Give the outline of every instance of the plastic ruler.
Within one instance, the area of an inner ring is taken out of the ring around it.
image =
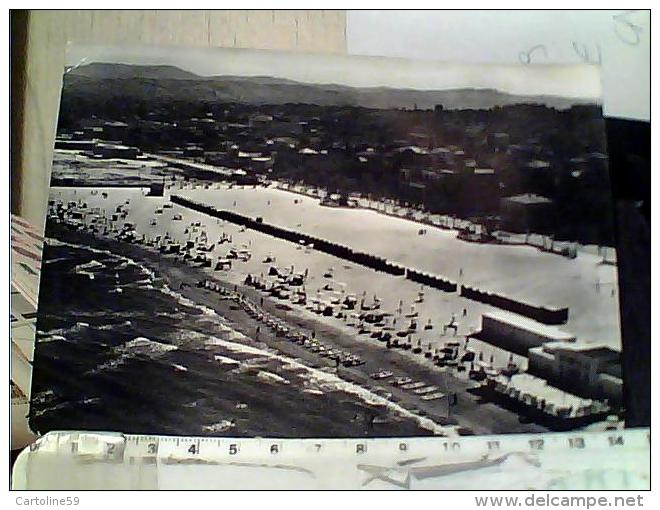
[[[530,435],[468,436],[456,438],[430,437],[416,438],[312,439],[177,437],[80,432],[51,432],[40,438],[20,455],[14,467],[13,487],[19,489],[376,489],[536,489],[648,489],[650,485],[650,429],[629,429],[600,432],[576,432]]]

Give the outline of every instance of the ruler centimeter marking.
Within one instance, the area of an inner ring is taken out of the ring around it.
[[[575,453],[619,449],[623,451],[649,451],[650,429],[630,429],[617,431],[595,432],[575,432],[521,435],[475,436],[454,438],[436,437],[403,438],[328,439],[233,438],[137,435],[110,433],[72,432],[52,432],[42,437],[30,446],[30,452],[47,452],[83,458],[87,461],[104,461],[121,462],[127,459],[164,460],[179,462],[202,460],[231,461],[240,457],[265,461],[286,457],[290,459],[315,459],[326,458],[343,459],[371,457],[406,458],[431,457],[441,462],[461,457],[498,456],[510,453],[534,453],[546,455],[559,455],[568,451]]]

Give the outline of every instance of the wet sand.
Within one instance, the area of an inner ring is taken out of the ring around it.
[[[427,416],[438,424],[457,425],[464,428],[467,433],[484,434],[542,432],[548,430],[539,425],[523,422],[517,414],[490,403],[483,402],[468,390],[475,387],[476,383],[454,377],[443,369],[433,366],[419,354],[415,360],[410,353],[384,347],[355,334],[349,334],[342,328],[335,327],[326,321],[316,319],[314,315],[292,307],[289,311],[277,306],[280,301],[264,296],[264,310],[292,324],[316,332],[316,338],[328,345],[335,346],[359,355],[367,362],[364,366],[347,368],[339,367],[336,372],[339,377],[371,389],[383,388],[392,394],[391,400],[414,413]],[[251,317],[233,302],[220,299],[217,293],[196,287],[197,282],[209,277],[208,272],[176,260],[174,255],[163,255],[154,249],[72,231],[59,227],[51,227],[49,233],[66,241],[88,245],[133,258],[151,269],[172,289],[194,302],[211,308],[231,322],[232,327],[252,339],[257,338],[257,328],[260,327],[259,341],[285,355],[299,360],[308,366],[334,371],[335,363],[311,352],[299,345],[277,337],[266,327]],[[458,403],[448,411],[447,399],[424,401],[413,393],[393,387],[385,381],[373,381],[368,374],[385,367],[393,372],[395,377],[404,376],[438,386],[442,393],[458,393]],[[258,304],[262,296],[257,290],[220,278],[224,274],[218,272],[213,275],[223,286],[233,290],[236,285],[238,290]]]

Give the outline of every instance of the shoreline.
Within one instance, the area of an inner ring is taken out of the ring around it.
[[[257,303],[264,297],[264,310],[276,317],[298,327],[316,331],[317,337],[327,344],[353,351],[358,350],[361,357],[369,360],[369,364],[358,367],[340,367],[337,377],[349,383],[364,387],[373,392],[384,388],[392,394],[391,401],[417,417],[426,418],[441,426],[458,426],[466,434],[487,434],[533,432],[545,432],[547,428],[531,423],[521,423],[518,415],[489,403],[483,403],[468,391],[473,385],[409,359],[400,352],[362,341],[354,335],[349,335],[335,327],[309,317],[297,309],[283,310],[277,306],[278,301],[263,295],[253,288],[234,284],[214,273],[213,278],[222,287],[232,291],[235,287],[244,296]],[[230,301],[218,299],[217,294],[195,285],[199,281],[210,277],[204,269],[176,263],[173,256],[166,256],[155,250],[110,239],[96,237],[87,233],[75,232],[56,226],[56,230],[65,238],[83,242],[76,243],[96,248],[107,249],[116,254],[132,258],[146,266],[167,284],[172,291],[197,304],[208,307],[231,323],[234,329],[252,339],[256,337],[256,330],[260,323],[248,316],[244,310]],[[416,396],[389,385],[385,382],[372,380],[368,375],[382,365],[396,367],[397,374],[439,385],[459,394],[457,405],[451,409],[451,417],[447,418],[447,398],[432,402],[425,402]],[[310,368],[332,371],[334,363],[311,352],[295,343],[279,338],[266,328],[262,328],[258,341],[282,355],[301,361]],[[444,384],[438,384],[438,379],[444,379]]]

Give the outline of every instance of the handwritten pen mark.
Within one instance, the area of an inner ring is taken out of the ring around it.
[[[232,462],[228,463],[224,463],[226,465],[242,467],[262,467],[267,468],[294,471],[307,474],[313,478],[316,478],[316,474],[309,469],[298,466],[281,464],[250,463],[244,462]]]
[[[524,64],[530,64],[532,60],[532,53],[539,51],[543,53],[546,59],[548,58],[548,54],[547,49],[545,45],[540,44],[534,46],[527,51],[521,51],[519,54],[519,61]]]
[[[575,53],[586,63],[602,65],[602,54],[600,45],[598,44],[595,45],[596,52],[593,54],[590,48],[586,44],[573,41],[572,44]]]
[[[633,46],[639,45],[641,41],[641,34],[644,32],[644,28],[628,19],[631,14],[638,12],[637,10],[629,10],[622,13],[612,16],[614,23],[614,31],[619,39],[624,43]],[[623,35],[625,31],[627,35]]]
[[[410,489],[410,485],[412,478],[419,480],[446,476],[460,472],[477,470],[501,464],[511,456],[515,456],[520,457],[529,464],[538,467],[541,465],[537,459],[524,452],[512,452],[495,458],[489,459],[487,454],[482,456],[479,460],[464,462],[426,466],[411,467],[407,468],[401,466],[397,467],[357,464],[358,470],[366,472],[370,475],[362,484],[363,487],[375,480],[381,480],[401,488]],[[394,478],[395,474],[406,475],[403,480]],[[412,459],[409,463],[413,463],[423,459]],[[391,477],[388,473],[392,473]]]
[[[220,462],[208,459],[200,458],[177,458],[170,456],[162,459],[161,462],[165,464],[185,465],[194,464],[201,465],[199,464],[218,466],[246,467],[249,468],[264,468],[284,470],[294,471],[307,474],[312,478],[316,478],[316,474],[312,471],[306,468],[294,465],[274,464],[261,463],[241,462]]]
[[[421,458],[416,458],[404,460],[397,462],[398,467],[399,466],[405,466],[411,464],[412,464],[426,460],[427,457],[419,457]]]

